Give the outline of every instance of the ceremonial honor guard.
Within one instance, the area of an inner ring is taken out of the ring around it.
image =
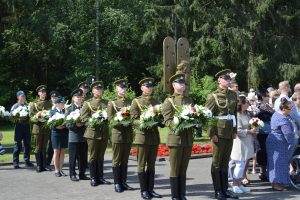
[[[214,116],[218,118],[217,125],[211,126],[208,130],[208,134],[211,139],[213,147],[213,154],[211,170],[211,174],[213,182],[215,193],[215,198],[218,199],[234,198],[234,199],[238,198],[237,196],[228,190],[228,165],[231,153],[233,142],[234,137],[237,132],[236,120],[237,112],[237,93],[233,91],[228,89],[230,84],[231,80],[229,73],[231,72],[228,68],[219,72],[215,76],[218,81],[218,89],[208,96],[206,103],[206,107],[211,110]]]
[[[114,178],[114,186],[116,192],[123,192],[123,190],[133,190],[133,188],[128,185],[127,181],[128,160],[129,156],[132,142],[132,138],[133,132],[131,123],[127,126],[121,125],[116,125],[112,127],[112,150],[113,154],[112,161],[112,166]],[[127,85],[127,79],[120,79],[114,82],[118,97],[108,103],[107,113],[108,115],[108,121],[112,121],[118,111],[119,112],[122,108],[131,106],[131,101],[125,98],[126,91]]]
[[[167,144],[169,148],[170,154],[169,152],[170,169],[170,179],[172,198],[174,200],[186,200],[186,173],[188,166],[189,160],[191,155],[193,142],[193,132],[192,128],[184,129],[176,134],[171,128],[167,140]],[[165,123],[166,126],[171,127],[173,124],[173,120],[175,112],[180,106],[193,104],[193,100],[183,94],[186,88],[185,81],[185,73],[177,73],[171,77],[169,81],[172,85],[174,90],[174,94],[166,99],[163,104],[162,109],[162,113],[164,117]]]
[[[46,160],[46,154],[47,146],[49,138],[50,130],[46,127],[45,126],[45,122],[38,121],[33,124],[32,131],[33,136],[34,134],[35,140],[35,154],[37,166],[36,170],[37,172],[46,171],[50,171],[51,169],[47,167]],[[32,102],[30,105],[30,117],[32,117],[38,113],[44,110],[51,110],[52,104],[50,101],[46,100],[47,95],[46,90],[47,92],[47,88],[45,85],[41,85],[36,88],[39,98],[36,102]]]
[[[24,144],[24,155],[25,165],[29,167],[33,167],[34,165],[30,162],[30,158],[31,138],[29,122],[29,116],[28,119],[20,120],[15,122],[14,134],[15,148],[14,146],[13,157],[13,164],[15,169],[21,168],[19,166],[19,155],[22,150],[22,140]],[[26,96],[24,92],[22,91],[18,91],[16,95],[18,100],[18,102],[12,106],[11,111],[12,112],[16,109],[24,106],[28,108],[28,106],[26,103]]]
[[[52,109],[55,109],[55,100],[60,96],[61,96],[58,91],[53,90],[53,92],[52,90],[49,94],[51,99],[52,105]]]
[[[111,184],[110,182],[106,181],[103,177],[104,154],[107,147],[109,134],[108,133],[108,125],[104,125],[96,128],[94,127],[87,127],[85,131],[84,136],[87,140],[88,146],[88,150],[90,155],[89,160],[89,165],[91,180],[91,186],[96,186],[99,184]],[[87,123],[92,114],[99,110],[107,108],[107,101],[101,98],[103,93],[103,85],[102,81],[96,81],[91,85],[93,97],[85,102],[80,112],[81,114],[81,119],[82,123]]]
[[[83,82],[82,82],[78,84],[78,88],[80,88],[83,92],[82,100],[83,102],[89,99],[90,98],[91,98],[89,95],[90,88],[89,84],[85,81]]]
[[[134,142],[137,146],[137,160],[138,166],[137,170],[140,184],[141,192],[141,196],[143,199],[160,198],[163,196],[157,194],[154,190],[155,164],[158,148],[160,141],[159,131],[157,126],[165,127],[162,122],[158,122],[156,125],[148,129],[138,130],[136,132],[135,138],[135,142]],[[133,100],[130,111],[135,125],[140,125],[140,116],[142,112],[150,106],[154,106],[160,103],[152,97],[154,78],[144,78],[138,83],[141,87],[142,92],[141,96]],[[147,170],[144,169],[147,167]]]
[[[80,123],[76,123],[72,124],[66,124],[69,129],[69,173],[71,181],[88,180],[90,179],[85,175],[85,173],[87,165],[87,154],[88,146],[85,138],[83,137],[85,129],[84,124]],[[71,93],[72,99],[72,103],[67,109],[67,114],[71,114],[70,113],[81,109],[82,105],[82,95],[83,93],[81,89],[76,89]],[[76,162],[76,158],[78,158],[79,162],[79,179],[77,178],[75,170]]]
[[[53,158],[55,170],[55,175],[56,177],[67,176],[62,170],[63,165],[64,161],[64,151],[68,146],[68,131],[65,125],[60,125],[51,129],[51,138],[52,144],[54,151]],[[62,97],[58,97],[55,101],[55,108],[50,111],[49,116],[50,117],[54,116],[57,113],[65,115],[65,108],[64,110],[65,103],[64,99]]]
[[[52,161],[53,155],[54,150],[53,152],[53,150],[51,137],[49,137],[48,147],[47,154],[47,166],[50,167]],[[60,96],[59,92],[55,91],[52,91],[48,94],[50,94],[50,96],[52,104],[52,109],[55,109],[55,100]]]

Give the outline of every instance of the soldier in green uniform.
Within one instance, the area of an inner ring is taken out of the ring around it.
[[[237,131],[236,123],[237,107],[237,96],[236,92],[228,89],[231,79],[229,73],[231,72],[228,68],[219,72],[215,76],[218,81],[218,89],[208,96],[206,103],[206,107],[210,109],[215,117],[218,118],[217,124],[213,126],[208,129],[208,133],[211,139],[213,147],[213,154],[211,170],[211,174],[213,182],[215,193],[215,198],[218,199],[235,198],[239,198],[228,190],[228,165],[232,148],[234,138]]]
[[[141,192],[141,197],[144,199],[151,199],[152,197],[157,198],[163,197],[154,191],[155,164],[158,148],[160,142],[160,138],[157,125],[158,126],[164,127],[164,124],[161,122],[154,127],[150,129],[138,130],[136,131],[135,142],[137,146],[137,158],[138,168],[137,170],[140,184]],[[153,86],[154,78],[145,78],[138,83],[141,85],[142,95],[139,97],[133,100],[131,107],[131,115],[134,120],[134,124],[139,125],[140,121],[139,120],[142,111],[148,108],[148,106],[154,106],[160,103],[152,97]],[[146,166],[147,166],[147,170],[145,171]]]
[[[82,98],[83,101],[87,100],[91,98],[89,95],[90,88],[89,84],[85,81],[83,82],[82,82],[78,84],[78,88],[80,88],[83,92],[83,97],[82,95],[83,100]]]
[[[174,200],[186,200],[186,173],[188,166],[189,160],[191,155],[193,142],[193,132],[192,128],[181,130],[177,135],[171,128],[168,135],[167,142],[170,151],[169,155],[170,167],[170,179],[172,198]],[[171,127],[173,124],[174,113],[180,106],[193,104],[193,100],[183,94],[186,88],[185,81],[185,73],[177,73],[171,77],[169,81],[172,85],[174,90],[174,94],[170,97],[166,98],[163,104],[162,109],[162,113],[164,117],[165,123],[166,126]]]
[[[96,128],[92,127],[87,127],[85,131],[84,136],[87,140],[88,146],[88,150],[90,155],[89,160],[89,165],[91,180],[91,186],[96,186],[99,184],[110,184],[110,182],[106,181],[103,177],[104,154],[107,147],[109,134],[108,133],[108,125],[104,125]],[[103,85],[102,81],[96,81],[91,85],[93,96],[94,97],[86,101],[80,111],[82,123],[87,123],[92,114],[99,110],[107,108],[107,101],[101,98],[103,93]]]
[[[129,157],[132,141],[132,125],[125,126],[121,125],[116,125],[112,127],[112,149],[113,153],[112,162],[112,166],[114,178],[114,185],[115,191],[119,193],[125,190],[133,190],[133,188],[128,185],[127,181],[128,159]],[[119,79],[114,82],[116,89],[118,95],[116,99],[109,101],[107,110],[109,122],[113,119],[117,112],[123,108],[131,105],[131,100],[125,98],[126,91],[127,85],[127,79]]]
[[[36,147],[35,148],[35,154],[37,165],[36,171],[38,172],[45,171],[50,171],[51,169],[47,167],[46,153],[48,140],[50,135],[50,130],[49,129],[45,127],[45,122],[42,122],[38,121],[33,124],[32,133],[34,135]],[[39,112],[45,110],[51,110],[52,106],[52,105],[51,101],[46,100],[47,94],[47,88],[45,85],[41,85],[36,88],[37,94],[38,92],[39,99],[35,102],[30,103],[30,117],[32,117]]]

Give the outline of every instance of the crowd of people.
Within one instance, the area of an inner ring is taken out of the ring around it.
[[[278,89],[270,88],[254,91],[252,88],[247,95],[243,92],[235,91],[238,93],[239,99],[237,110],[237,135],[234,142],[229,165],[232,171],[232,185],[234,193],[239,193],[250,192],[249,188],[242,186],[249,183],[246,174],[248,167],[249,160],[253,159],[253,166],[252,173],[256,173],[256,160],[260,168],[259,172],[259,177],[262,181],[266,181],[271,183],[273,189],[277,191],[283,191],[287,190],[290,184],[290,176],[295,174],[295,169],[289,164],[292,157],[296,152],[298,145],[300,118],[299,106],[300,84],[295,85],[293,95],[290,85],[288,81],[279,82]],[[265,125],[256,127],[249,125],[250,119],[256,117]]]
[[[71,94],[72,100],[71,104],[67,106],[64,100],[57,91],[50,92],[51,100],[47,100],[47,85],[41,85],[36,88],[38,99],[27,104],[25,92],[19,90],[16,94],[18,101],[11,109],[11,113],[20,106],[29,106],[29,117],[38,116],[39,120],[34,121],[31,130],[29,119],[16,122],[14,139],[15,143],[13,154],[13,165],[15,169],[20,168],[19,161],[19,155],[24,143],[24,155],[25,165],[31,167],[35,166],[30,160],[31,134],[34,134],[35,144],[36,172],[52,171],[51,162],[54,166],[54,175],[57,177],[68,176],[62,169],[65,157],[65,149],[68,148],[69,160],[69,176],[71,181],[89,180],[92,187],[103,184],[111,184],[104,176],[103,170],[104,156],[108,144],[109,134],[108,126],[94,126],[88,125],[92,117],[100,110],[107,110],[107,117],[112,126],[111,130],[112,152],[112,165],[114,189],[118,193],[128,190],[134,190],[127,183],[128,160],[133,139],[137,146],[137,169],[142,199],[161,198],[162,196],[154,191],[155,163],[160,140],[158,127],[171,127],[174,122],[174,114],[181,105],[193,105],[193,99],[185,95],[186,82],[185,74],[179,71],[169,79],[175,93],[162,102],[162,110],[163,120],[151,128],[138,131],[133,138],[133,125],[139,124],[142,112],[145,107],[160,104],[157,100],[151,97],[155,79],[149,78],[142,79],[139,83],[142,95],[131,101],[125,97],[128,83],[126,79],[120,79],[114,82],[116,91],[116,98],[108,101],[102,98],[103,92],[103,81],[95,81],[90,85],[86,82],[82,82]],[[278,89],[269,88],[258,91],[251,89],[248,94],[238,91],[238,85],[234,80],[236,74],[227,69],[219,72],[215,75],[219,88],[207,97],[206,107],[210,109],[217,122],[209,127],[208,131],[213,147],[213,153],[211,173],[216,199],[238,198],[237,194],[250,192],[250,188],[245,186],[251,182],[247,177],[247,171],[251,158],[253,164],[252,173],[256,173],[256,160],[260,169],[259,178],[263,181],[270,181],[274,190],[283,191],[288,189],[290,175],[294,173],[293,166],[288,164],[295,151],[298,143],[300,122],[300,83],[295,86],[294,93],[290,99],[291,88],[288,81],[280,82]],[[167,141],[170,151],[170,176],[171,196],[173,200],[186,200],[186,176],[193,143],[193,130],[200,127],[196,126],[181,130],[177,134],[170,128]],[[50,129],[45,126],[43,115],[44,110],[50,110],[49,117],[54,116],[58,113],[67,115],[77,110],[80,112],[80,120],[75,123],[57,126]],[[132,124],[114,124],[114,119],[118,112],[127,112],[127,108],[133,120]],[[251,123],[254,118],[263,121],[262,125]],[[75,169],[77,164],[79,170],[78,177]],[[85,174],[88,167],[90,178]],[[230,184],[232,191],[228,190]],[[0,149],[0,154],[5,152]],[[90,90],[92,96],[88,95]]]

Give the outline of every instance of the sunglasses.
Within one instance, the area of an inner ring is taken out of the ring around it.
[[[223,75],[225,76],[220,76],[220,78],[221,78],[228,81],[229,80],[231,80],[231,77],[228,75]]]

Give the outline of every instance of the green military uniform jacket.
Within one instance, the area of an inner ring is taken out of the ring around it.
[[[32,117],[39,112],[43,110],[51,110],[52,106],[52,105],[51,101],[47,100],[42,100],[38,99],[38,100],[29,104],[30,106],[29,116]],[[37,122],[33,124],[32,130],[32,134],[47,134],[49,133],[49,129],[44,127],[44,124],[46,124],[41,122]]]
[[[193,100],[190,98],[186,96],[177,94],[173,94],[172,96],[167,98],[164,102],[162,108],[162,113],[164,117],[166,127],[171,127],[173,124],[173,120],[176,109],[180,106],[193,104]],[[191,127],[190,129],[186,129],[182,131],[177,134],[175,134],[173,130],[170,129],[170,131],[167,140],[167,145],[170,146],[192,146],[193,144],[193,131]]]
[[[126,127],[122,125],[116,125],[112,127],[112,143],[132,143],[132,125],[130,125]],[[108,105],[107,109],[108,119],[109,121],[113,120],[113,119],[118,111],[123,107],[126,107],[131,105],[131,101],[128,99],[121,97],[119,97],[109,102]]]
[[[107,101],[103,99],[94,97],[84,102],[83,106],[80,111],[80,118],[82,122],[83,123],[87,123],[92,114],[98,111],[99,110],[106,109],[107,107]],[[94,128],[92,127],[87,127],[84,134],[84,137],[90,139],[96,139],[100,140],[104,139],[108,139],[109,135],[108,134],[108,125],[104,125],[101,127]]]
[[[140,121],[139,120],[142,110],[146,109],[149,106],[154,106],[160,103],[151,96],[143,95],[133,100],[130,111],[132,117],[135,125],[139,125]],[[150,129],[140,130],[136,130],[135,141],[134,143],[137,144],[156,145],[160,144],[160,138],[159,134],[158,127],[154,127]]]
[[[87,94],[83,94],[82,98],[82,102],[86,101],[92,98],[94,98],[90,95],[89,91]]]
[[[214,117],[215,116],[224,116],[229,115],[227,114],[233,115],[237,118],[237,93],[228,89],[227,90],[220,88],[218,88],[218,89],[208,96],[206,103],[206,107],[210,109],[212,112]],[[208,129],[208,133],[210,137],[216,135],[220,138],[229,139],[233,139],[234,135],[237,131],[237,127],[233,127],[232,120],[230,120],[218,119],[217,124],[218,125],[213,126]]]

